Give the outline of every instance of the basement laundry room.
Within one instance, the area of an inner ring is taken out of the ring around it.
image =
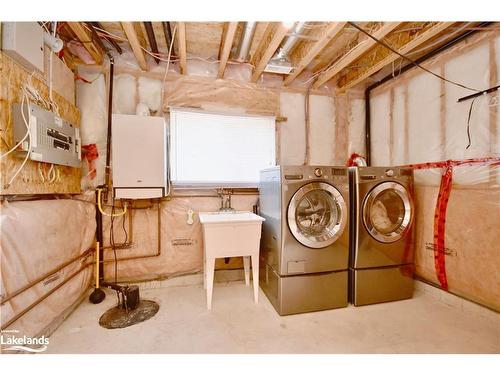
[[[384,9],[338,8],[323,3],[282,13],[278,5],[256,2],[248,14],[242,9],[197,9],[191,1],[166,7],[125,2],[123,11],[87,9],[82,13],[54,13],[49,9],[0,15],[1,34],[0,69],[0,270],[0,360],[22,361],[62,354],[154,354],[289,354],[492,354],[482,360],[498,362],[500,351],[500,112],[500,25],[498,12],[451,14],[425,7],[419,21],[414,14],[386,14]],[[279,364],[298,357],[277,357]]]

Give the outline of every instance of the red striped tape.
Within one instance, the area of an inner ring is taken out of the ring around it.
[[[480,158],[460,160],[451,160],[407,165],[403,167],[421,170],[422,169],[445,168],[444,172],[441,178],[439,193],[435,209],[434,220],[434,257],[436,274],[442,288],[448,291],[448,285],[446,273],[445,256],[445,231],[447,207],[452,187],[453,171],[453,167],[465,165],[496,165],[500,164],[500,157],[487,157],[485,158]]]

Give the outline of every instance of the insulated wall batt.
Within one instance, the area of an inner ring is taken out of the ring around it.
[[[104,184],[107,126],[106,84],[104,75],[87,73],[80,68],[79,74],[92,83],[77,82],[77,104],[81,111],[81,129],[82,145],[96,144],[99,156],[94,163],[96,175],[93,179],[89,172],[89,164],[84,160],[83,167],[82,180],[81,184],[84,191],[88,189],[93,189],[97,186]]]
[[[285,165],[303,165],[305,161],[306,146],[305,112],[304,95],[296,93],[280,93],[280,106],[282,116],[287,117],[286,121],[278,124],[279,128],[281,145],[280,148],[281,153],[280,158],[280,164]]]
[[[457,104],[457,99],[473,92],[442,81],[415,68],[373,90],[371,108],[377,113],[391,113],[392,138],[388,143],[388,149],[392,157],[391,164],[396,165],[442,161],[447,159],[458,160],[469,158],[499,157],[498,118],[498,92],[477,97],[471,110],[472,100]],[[500,254],[497,243],[500,203],[499,165],[476,165],[453,166],[453,186],[447,207],[445,237],[445,264],[449,290],[464,297],[500,311],[500,291],[498,287],[498,276],[500,269]],[[424,63],[425,67],[447,78],[478,89],[485,89],[498,84],[498,69],[500,58],[498,46],[500,36],[493,31],[478,33]],[[437,283],[434,259],[434,215],[442,172],[441,168],[415,170],[416,214],[416,275],[426,280]],[[387,126],[387,121],[379,121],[377,116],[371,123],[372,133],[388,133],[380,127]],[[467,127],[469,110],[471,114],[470,125],[471,145],[468,149]],[[387,152],[376,148],[373,155]],[[379,159],[374,158],[374,165],[382,165]],[[384,96],[389,97],[389,102],[377,99]]]
[[[95,223],[95,214],[94,205],[73,200],[42,200],[40,201],[12,202],[3,202],[0,207],[1,233],[0,249],[1,285],[2,298],[14,292],[71,259],[94,247]],[[19,330],[19,335],[35,336],[41,333],[89,288],[93,267],[89,267],[7,328]],[[14,316],[60,283],[84,264],[93,260],[93,253],[86,259],[80,260],[68,266],[5,303],[1,308],[1,319],[2,327]]]
[[[122,261],[118,261],[117,280],[139,280],[162,279],[182,274],[199,272],[203,270],[203,240],[201,224],[198,216],[198,212],[206,212],[217,211],[220,206],[220,199],[213,197],[177,197],[161,203],[161,255],[157,257]],[[154,255],[157,251],[158,228],[157,223],[157,204],[148,209],[133,210],[133,244],[131,248],[116,250],[118,260],[124,257],[135,256]],[[257,203],[257,195],[233,195],[232,200],[232,208],[243,211],[252,211],[252,207]],[[108,262],[105,267],[105,279],[112,282],[115,276],[113,251],[107,250],[104,257]],[[114,223],[115,242],[119,243],[125,240],[121,218]],[[110,223],[109,218],[105,217],[103,229],[106,247],[109,243]],[[195,212],[193,225],[187,224],[187,213],[190,208]],[[241,259],[237,258],[228,266],[231,268],[241,268]],[[225,268],[223,259],[218,259],[217,269]]]

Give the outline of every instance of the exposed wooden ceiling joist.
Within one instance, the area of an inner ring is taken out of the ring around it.
[[[434,25],[412,39],[407,43],[402,46],[395,48],[399,54],[405,55],[416,48],[437,35],[453,24],[453,22],[439,22]],[[392,51],[391,53],[377,62],[374,62],[371,66],[364,70],[359,75],[343,84],[340,88],[341,92],[354,86],[363,81],[383,68],[401,57]]]
[[[235,35],[236,30],[238,26],[238,22],[229,22],[228,25],[223,44],[220,56],[220,60],[218,73],[217,78],[223,78],[228,59],[231,51],[231,49]]]
[[[266,42],[263,37],[264,46],[267,44],[267,47],[259,58],[257,51],[255,55],[256,61],[254,72],[251,79],[251,82],[256,82],[263,72],[266,66],[278,48],[288,32],[288,28],[286,27],[281,23],[276,24],[274,28],[274,32],[268,44]]]
[[[323,49],[325,46],[339,34],[346,24],[348,22],[332,22],[324,31],[322,36],[320,36],[317,42],[313,45],[302,59],[298,63],[291,74],[285,79],[284,84],[285,86],[291,83],[310,63]]]
[[[177,31],[178,42],[179,53],[180,63],[180,73],[184,75],[185,74],[187,74],[187,61],[186,38],[186,29],[185,22],[179,22],[177,23],[178,27],[178,33]]]
[[[255,66],[257,62],[257,60],[263,54],[266,47],[270,39],[275,26],[275,24],[270,22],[266,22],[263,26],[264,27],[264,31],[262,32],[262,36],[253,53],[251,56],[250,63]]]
[[[373,39],[368,39],[358,44],[350,51],[319,76],[313,87],[315,89],[327,82],[339,73],[343,69],[369,50],[377,44]],[[385,24],[373,34],[375,38],[382,39],[397,28],[402,23],[398,22],[389,22]]]
[[[255,33],[251,45],[249,53],[249,62],[254,63],[255,61],[255,56],[258,51],[262,48],[262,40],[266,39],[268,34],[272,31],[272,24],[269,22],[257,22]]]
[[[122,49],[118,43],[112,38],[105,38],[107,42],[109,42],[115,49],[119,54],[122,54]],[[104,30],[104,29],[103,25],[99,22],[95,21],[96,22],[90,22],[93,26]]]
[[[92,34],[85,28],[81,22],[66,22],[72,31],[77,37],[84,47],[89,53],[92,57],[96,63],[98,65],[102,64],[103,60],[103,52],[99,48],[93,41]]]
[[[144,28],[145,28],[149,44],[152,52],[157,55],[153,58],[157,64],[161,61],[159,59],[157,56],[159,53],[158,47],[153,27],[152,22],[143,22]]]
[[[121,22],[121,25],[124,31],[129,42],[135,57],[141,69],[145,71],[149,69],[148,68],[144,53],[141,46],[138,36],[134,27],[133,22]]]

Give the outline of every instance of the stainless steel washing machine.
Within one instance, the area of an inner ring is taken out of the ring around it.
[[[260,285],[279,314],[283,315],[342,307],[347,306],[349,243],[349,179],[347,167],[316,166],[279,166],[261,171],[259,191],[260,191],[259,214],[266,219],[263,225],[260,262]]]
[[[413,228],[414,214],[415,210],[413,200],[413,173],[412,169],[393,167],[354,167],[349,169],[351,198],[351,229],[349,277],[350,301],[355,305],[363,305],[411,298],[413,294],[413,273],[414,269]]]

